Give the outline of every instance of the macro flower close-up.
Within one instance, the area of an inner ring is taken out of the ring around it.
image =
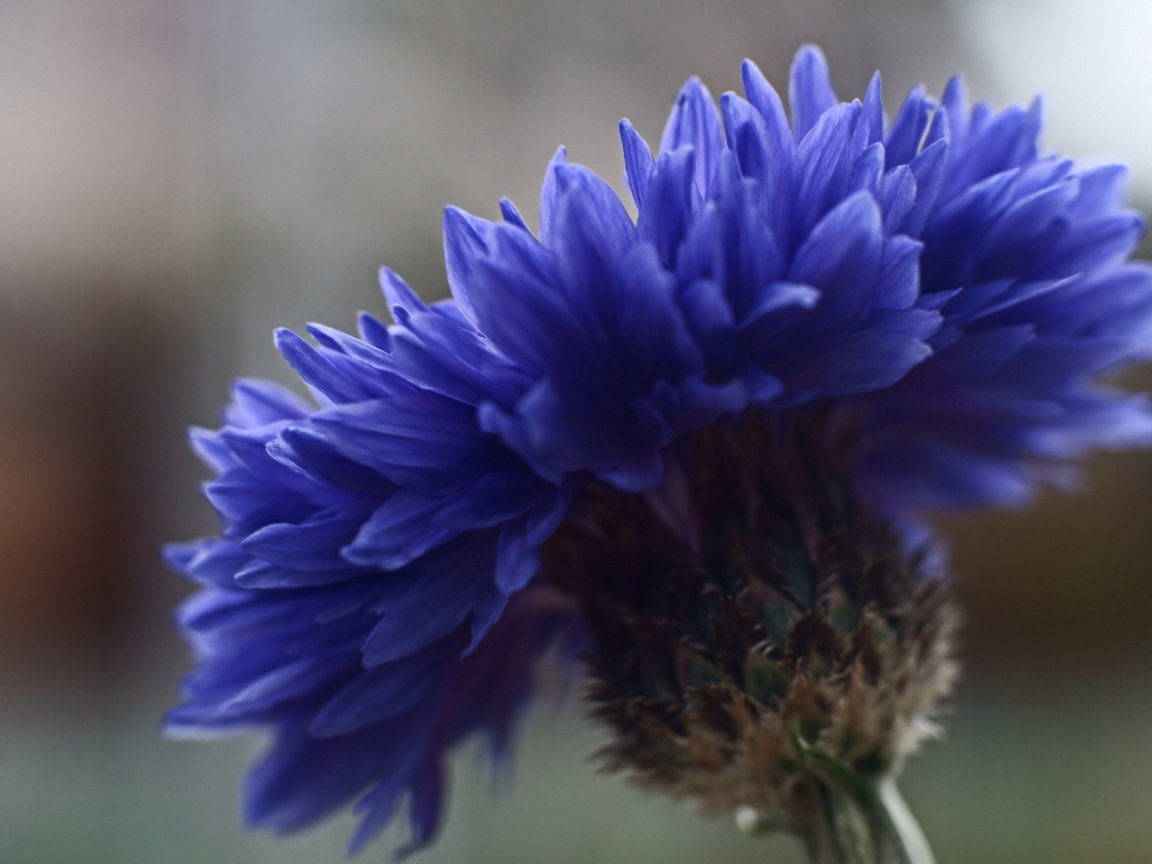
[[[460,742],[479,737],[497,766],[508,762],[542,662],[579,682],[589,713],[608,735],[595,763],[754,833],[778,829],[797,835],[815,862],[933,860],[894,787],[905,760],[934,732],[957,672],[955,579],[932,519],[943,511],[1024,505],[1046,486],[1072,487],[1083,454],[1152,442],[1152,415],[1144,398],[1118,390],[1105,377],[1147,357],[1152,346],[1152,268],[1129,260],[1144,231],[1140,217],[1125,207],[1125,170],[1110,164],[1087,166],[1044,150],[1042,105],[996,109],[971,100],[957,78],[936,99],[918,88],[885,104],[878,74],[859,100],[840,100],[822,54],[811,46],[798,51],[783,95],[747,60],[741,90],[715,99],[698,79],[683,85],[657,144],[621,121],[626,195],[561,149],[544,171],[536,229],[508,199],[494,222],[449,206],[442,227],[450,299],[427,303],[391,269],[380,276],[392,324],[363,313],[356,336],[322,325],[277,334],[277,347],[311,394],[307,401],[275,383],[238,381],[220,429],[194,431],[193,446],[214,474],[204,492],[221,519],[220,535],[167,547],[168,561],[200,586],[177,616],[197,661],[165,726],[175,736],[260,729],[270,734],[243,794],[246,823],[286,834],[352,807],[360,818],[351,851],[357,852],[403,813],[411,835],[400,856],[432,843],[449,810],[449,756]]]

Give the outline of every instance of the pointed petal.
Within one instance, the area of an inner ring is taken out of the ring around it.
[[[683,147],[692,147],[696,154],[694,180],[701,197],[707,197],[709,185],[718,163],[723,137],[715,104],[707,88],[696,78],[692,78],[684,85],[665,127],[661,143],[661,153],[669,153]]]
[[[629,120],[623,118],[619,125],[624,157],[626,176],[633,200],[638,208],[642,210],[650,177],[654,167],[654,160],[650,147],[633,127]]]
[[[789,96],[792,111],[793,129],[796,140],[802,139],[815,125],[820,116],[839,101],[832,87],[827,63],[821,51],[814,46],[808,45],[800,49],[793,62],[790,79]]]

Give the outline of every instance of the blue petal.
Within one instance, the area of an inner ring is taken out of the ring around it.
[[[533,450],[539,458],[560,471],[593,470],[620,483],[621,487],[635,485],[643,488],[659,477],[660,464],[655,452],[670,440],[670,431],[659,415],[639,398],[623,404],[610,416],[599,415],[582,410],[548,381],[543,381],[529,392],[518,406]]]
[[[901,165],[885,174],[875,188],[875,196],[879,207],[884,215],[884,231],[889,234],[896,233],[914,208],[918,190],[915,176],[909,166]]]
[[[393,857],[393,861],[401,861],[428,845],[435,837],[442,819],[444,795],[443,767],[437,760],[425,763],[420,770],[420,779],[413,787],[411,798],[411,818],[412,836],[408,843],[398,848]]]
[[[837,105],[825,112],[799,144],[795,159],[799,166],[795,189],[791,191],[793,206],[793,237],[799,237],[809,231],[833,207],[844,198],[849,189],[855,153],[854,148],[859,142],[855,141],[862,109],[858,102],[851,105]]]
[[[786,165],[794,150],[794,139],[787,116],[780,98],[776,91],[765,78],[758,67],[752,61],[745,59],[742,65],[742,81],[747,101],[752,105],[764,121],[765,149],[768,164],[776,170]]]
[[[357,319],[359,331],[362,339],[371,345],[384,351],[389,351],[391,346],[391,338],[387,327],[375,317],[365,312],[360,312]]]
[[[286,565],[254,560],[236,572],[234,583],[239,587],[256,590],[267,589],[294,589],[309,588],[328,585],[356,578],[363,575],[363,570],[350,568],[345,564],[334,565],[330,569],[306,568],[297,569]]]
[[[868,392],[895,384],[913,367],[931,354],[931,350],[919,339],[888,331],[861,331],[833,344],[823,346],[803,367],[793,370],[784,376],[786,384],[794,389],[841,395]]]
[[[838,100],[832,87],[827,63],[821,51],[813,45],[807,45],[800,49],[793,62],[790,77],[789,96],[792,112],[794,136],[798,140],[802,139],[816,124],[821,115],[836,104]]]
[[[222,587],[230,587],[237,572],[249,562],[250,558],[237,544],[212,540],[201,540],[192,542],[168,544],[163,548],[165,559],[169,565],[204,584]]]
[[[816,286],[822,290],[822,299],[819,309],[827,316],[842,319],[854,317],[876,300],[870,290],[862,291],[862,286],[873,286],[879,277],[884,246],[881,230],[881,217],[875,201],[866,193],[860,192],[848,198],[824,217],[797,251],[789,272],[789,278],[794,282]]]
[[[617,296],[620,310],[619,326],[627,342],[628,355],[634,365],[629,374],[634,376],[645,391],[659,380],[678,381],[702,371],[702,356],[691,335],[675,298],[675,280],[660,267],[651,247],[637,246],[625,259],[623,269],[628,275],[620,286]]]
[[[929,122],[936,107],[934,102],[926,98],[923,86],[915,88],[908,93],[889,130],[885,139],[886,165],[889,169],[898,165],[910,163],[918,153]]]
[[[650,176],[654,167],[653,155],[648,145],[628,120],[624,118],[619,125],[620,134],[623,150],[626,175],[633,200],[638,208],[643,207]]]
[[[876,72],[870,80],[863,102],[863,121],[866,125],[868,133],[868,143],[873,144],[884,140],[885,124],[882,100],[882,82],[880,73]]]
[[[410,315],[427,310],[427,305],[422,301],[417,293],[397,274],[389,268],[383,267],[378,271],[379,283],[394,319],[399,324],[406,323]]]
[[[238,692],[212,706],[209,716],[201,718],[201,722],[230,719],[259,719],[269,708],[297,700],[310,694],[318,688],[355,667],[355,657],[344,656],[332,658],[306,657],[294,660],[252,679]]]
[[[379,776],[386,776],[405,764],[422,746],[418,731],[420,718],[408,714],[357,734],[325,739],[314,738],[304,729],[284,728],[269,752],[250,774],[245,791],[245,821],[250,825],[268,827],[282,833],[299,830],[315,823],[362,792]]]
[[[226,424],[243,428],[259,427],[287,419],[299,419],[307,415],[311,409],[299,396],[281,385],[272,382],[253,379],[238,379],[232,386],[232,401],[225,414]]]
[[[343,549],[344,556],[352,562],[394,570],[465,531],[494,526],[522,513],[529,507],[535,488],[524,476],[497,474],[483,479],[472,486],[454,495],[443,498],[430,498],[401,491],[384,502],[363,524],[353,541]]]
[[[281,494],[270,494],[269,490],[253,484],[251,476],[245,472],[235,471],[227,472],[204,486],[205,495],[216,510],[229,524],[226,530],[227,535],[245,535],[270,522],[292,522],[307,518],[315,508],[314,503],[297,497]]]
[[[333,443],[311,426],[294,426],[283,429],[266,447],[266,451],[273,460],[298,472],[315,482],[324,484],[335,490],[347,491],[372,496],[385,496],[395,489],[394,485],[370,468],[345,456],[338,451]]]
[[[309,726],[310,733],[320,738],[346,735],[405,713],[427,698],[440,683],[437,667],[451,661],[459,652],[458,642],[447,640],[440,645],[432,648],[419,655],[363,670],[325,702]]]
[[[301,378],[327,397],[338,402],[352,402],[378,395],[379,391],[354,374],[348,364],[340,361],[339,356],[314,348],[290,330],[282,328],[276,331],[276,344],[283,356]]]
[[[589,346],[574,322],[574,316],[556,282],[551,254],[523,232],[499,226],[493,231],[491,242],[493,254],[477,266],[476,277],[481,285],[474,298],[478,319],[483,330],[500,351],[530,373],[547,373],[557,362],[556,358],[582,358],[588,354]]]
[[[473,262],[487,251],[486,238],[492,223],[471,215],[456,207],[449,207],[445,209],[443,221],[444,253],[448,280],[454,297],[469,318],[474,318],[471,301],[471,275]]]
[[[602,254],[622,254],[636,242],[635,229],[620,199],[608,184],[595,174],[582,166],[564,165],[556,168],[554,172],[560,192],[556,219],[564,218],[564,230],[559,232],[552,245],[560,251],[569,239],[573,229],[583,229],[585,237],[595,237],[597,250]],[[567,257],[561,254],[560,260],[565,261]]]
[[[492,578],[494,559],[494,543],[486,537],[474,537],[460,540],[425,557],[410,567],[418,579],[413,587],[397,599],[390,600],[381,606],[382,616],[363,645],[363,664],[370,668],[411,655],[449,634],[467,619],[480,592]]]
[[[283,523],[266,525],[248,536],[242,543],[244,550],[253,556],[267,562],[299,570],[341,569],[345,564],[338,550],[356,534],[362,514],[356,511],[337,510],[320,512],[299,523]]]
[[[311,422],[348,458],[365,465],[401,486],[425,494],[446,494],[492,466],[491,458],[498,458],[478,428],[474,408],[429,392],[411,391],[385,398],[331,408],[317,414]]]
[[[916,182],[915,203],[899,226],[899,230],[907,234],[918,235],[922,231],[937,200],[945,179],[945,172],[949,145],[947,141],[940,140],[925,148],[908,164]]]
[[[789,134],[785,144],[774,135],[762,116],[750,103],[732,93],[726,93],[720,101],[725,123],[728,147],[735,155],[742,175],[760,180],[764,188],[764,204],[767,209],[777,210],[785,202],[778,202],[780,188],[785,179],[784,172],[788,165],[794,146]]]
[[[541,191],[539,210],[539,230],[540,242],[545,246],[551,246],[553,235],[552,228],[559,190],[557,175],[559,169],[567,164],[567,149],[561,146],[554,155],[547,169]]]
[[[691,227],[695,211],[699,209],[700,198],[693,181],[696,157],[693,150],[687,149],[662,154],[648,184],[646,204],[641,210],[637,225],[637,233],[656,247],[661,262],[669,269],[675,269],[679,252]]]
[[[958,77],[953,77],[947,82],[941,98],[941,110],[946,116],[948,123],[948,139],[956,144],[961,144],[967,138],[968,120],[968,97],[963,80]]]
[[[497,548],[496,577],[498,588],[506,595],[514,593],[522,589],[535,574],[539,566],[538,547],[527,542],[521,526],[512,526],[501,532]]]
[[[904,309],[912,306],[920,295],[919,269],[918,264],[923,247],[922,243],[903,236],[897,236],[887,240],[884,244],[880,271],[876,291],[876,305],[881,308],[894,309]]]
[[[529,228],[524,218],[515,205],[509,198],[501,198],[499,202],[502,216],[506,223],[513,225],[525,231],[529,231]]]
[[[702,197],[707,196],[710,183],[717,165],[723,139],[722,132],[714,101],[707,89],[697,78],[691,78],[682,88],[664,130],[660,149],[662,154],[669,153],[683,147],[691,147],[696,154],[694,180],[696,188]]]

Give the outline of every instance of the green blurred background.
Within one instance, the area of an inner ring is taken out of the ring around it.
[[[162,740],[157,726],[188,663],[169,614],[187,588],[158,561],[159,543],[213,531],[214,519],[195,491],[203,472],[184,448],[184,426],[213,423],[234,373],[290,379],[271,345],[271,328],[316,319],[347,328],[359,308],[382,312],[373,274],[386,262],[429,297],[444,292],[439,230],[440,208],[450,201],[491,217],[502,194],[532,212],[540,178],[556,145],[609,178],[621,175],[615,121],[626,115],[653,141],[682,79],[699,73],[716,94],[738,85],[738,60],[749,55],[779,84],[797,45],[814,40],[826,49],[842,96],[861,94],[873,69],[883,70],[890,102],[920,80],[938,93],[951,72],[964,72],[977,96],[1002,104],[1047,94],[1050,147],[1084,158],[1117,158],[1132,165],[1134,204],[1152,201],[1152,65],[1147,51],[1152,5],[1118,0],[919,0],[713,0],[328,0],[0,0],[0,703],[0,862],[7,864],[340,862],[350,818],[289,842],[242,832],[237,816],[240,781],[257,741],[205,745]],[[966,670],[943,743],[931,744],[909,769],[904,788],[944,863],[1152,861],[1152,725],[1151,456],[1098,458],[1080,496],[1047,495],[1033,510],[944,519],[967,607]],[[745,840],[728,821],[709,821],[596,774],[587,761],[599,734],[582,719],[575,690],[545,676],[510,780],[490,784],[473,751],[460,752],[447,828],[427,864],[608,864],[798,861],[794,843]],[[363,860],[386,860],[387,840]]]

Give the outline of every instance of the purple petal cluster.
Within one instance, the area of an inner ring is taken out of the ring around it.
[[[862,484],[898,509],[1023,503],[1043,481],[1065,482],[1073,475],[1068,461],[1096,447],[1125,447],[1147,444],[1151,430],[1145,396],[1127,396],[1092,380],[1092,376],[1147,358],[1152,271],[1147,264],[1128,261],[1145,229],[1140,215],[1123,208],[1125,168],[1113,164],[1084,169],[1068,159],[1040,152],[1041,111],[1038,100],[1028,109],[1012,108],[996,113],[980,103],[970,110],[961,80],[952,79],[939,106],[914,90],[900,109],[912,136],[946,141],[948,150],[938,198],[918,236],[924,247],[920,270],[920,306],[940,310],[944,324],[928,341],[933,353],[894,387],[871,396],[863,407],[868,416],[860,443]]]
[[[388,463],[376,459],[352,462],[322,430],[341,409],[318,413],[283,388],[264,382],[240,381],[219,433],[194,432],[195,448],[218,475],[204,490],[225,523],[220,537],[168,547],[169,561],[204,587],[180,611],[179,622],[200,659],[184,686],[185,702],[170,713],[167,724],[176,734],[262,726],[275,730],[275,745],[250,777],[246,800],[247,822],[285,832],[308,826],[357,796],[363,820],[351,848],[358,849],[387,823],[405,794],[410,796],[414,843],[430,839],[440,819],[445,750],[469,733],[484,733],[497,757],[505,753],[513,720],[525,702],[529,670],[537,655],[572,631],[572,611],[539,593],[508,601],[513,590],[496,584],[528,537],[556,515],[533,511],[532,479],[504,473],[508,458],[489,461],[473,441],[456,441],[432,394],[409,392],[412,424],[403,425],[401,399],[374,401],[400,432],[389,432],[382,420],[353,436],[361,445],[394,434],[413,442]],[[313,350],[287,337],[283,348],[305,365]],[[422,464],[429,480],[403,485],[392,477],[422,476]],[[475,504],[476,489],[489,496],[487,509]],[[460,466],[455,480],[448,479],[452,463]],[[445,458],[437,470],[427,460]]]
[[[415,849],[435,836],[443,805],[445,752],[470,733],[487,735],[500,755],[529,693],[531,664],[552,645],[579,640],[579,615],[548,587],[539,552],[563,521],[573,494],[591,482],[645,494],[665,483],[667,449],[687,433],[751,408],[769,411],[820,405],[852,432],[861,489],[899,514],[930,507],[1015,503],[1093,446],[1142,444],[1152,433],[1152,418],[1144,401],[1105,389],[1092,378],[1145,355],[1152,321],[1152,270],[1127,261],[1143,227],[1121,204],[1123,171],[1113,166],[1087,170],[1038,150],[1039,110],[970,108],[957,80],[937,104],[915,89],[887,122],[877,76],[862,101],[839,102],[820,53],[804,48],[795,59],[790,86],[791,113],[753,64],[744,63],[744,97],[728,92],[717,106],[698,80],[684,85],[655,154],[626,120],[620,128],[635,218],[606,181],[557,153],[543,182],[537,235],[507,200],[497,223],[449,207],[443,235],[452,299],[427,306],[392,272],[381,274],[395,324],[362,315],[359,337],[313,325],[310,341],[281,331],[277,345],[316,398],[313,406],[268,383],[240,382],[220,431],[195,433],[197,450],[217,475],[205,491],[223,521],[220,536],[170,548],[172,564],[202,585],[179,619],[200,660],[168,722],[182,732],[259,726],[274,733],[269,751],[250,776],[247,821],[284,832],[304,827],[354,800],[363,818],[354,849],[378,833],[406,798]]]

